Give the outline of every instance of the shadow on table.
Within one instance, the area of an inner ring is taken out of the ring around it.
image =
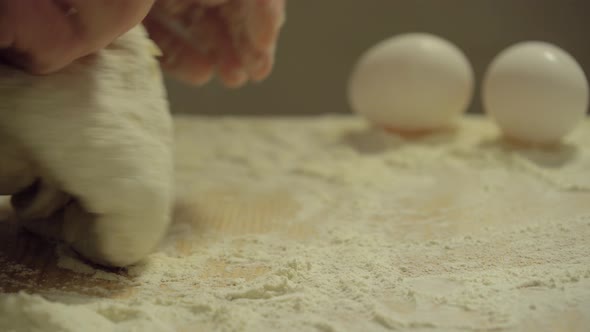
[[[369,126],[363,129],[344,133],[341,138],[342,143],[351,147],[360,154],[369,155],[378,154],[397,149],[404,145],[411,144],[415,145],[417,144],[429,146],[448,144],[456,138],[458,129],[453,127],[445,128],[434,131],[403,132],[394,130],[386,130],[377,127]]]
[[[561,143],[548,146],[537,146],[511,140],[501,136],[480,142],[478,148],[488,150],[497,150],[507,154],[516,154],[541,168],[558,169],[566,166],[578,157],[580,152],[578,146],[570,143]]]
[[[89,266],[88,272],[80,273],[59,267],[56,252],[57,243],[44,239],[21,228],[15,223],[14,219],[4,206],[0,216],[0,292],[11,293],[22,291],[42,294],[56,291],[62,293],[74,292],[79,294],[97,297],[121,297],[130,292],[132,280],[126,275],[126,271],[122,269],[109,269],[84,262]],[[99,279],[91,277],[97,271],[114,274],[118,277],[113,280]]]

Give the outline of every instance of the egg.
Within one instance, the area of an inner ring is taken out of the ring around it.
[[[472,98],[474,85],[474,77],[472,68],[468,60],[461,50],[448,41],[437,36],[423,33],[410,33],[392,37],[373,46],[360,57],[351,74],[348,87],[348,100],[353,111],[365,117],[374,125],[392,130],[406,132],[416,132],[432,130],[448,126],[467,109]]]
[[[484,109],[498,124],[505,136],[518,141],[536,144],[552,144],[557,142],[573,130],[584,117],[588,107],[588,83],[582,68],[570,54],[555,45],[543,42],[530,41],[516,44],[501,52],[491,63],[484,77],[482,88],[482,96]]]

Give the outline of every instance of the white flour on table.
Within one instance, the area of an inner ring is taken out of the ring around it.
[[[585,208],[590,197],[590,122],[585,123],[567,144],[550,151],[512,147],[496,140],[493,127],[483,120],[466,118],[457,133],[444,133],[424,138],[404,139],[372,130],[353,117],[330,116],[286,119],[203,118],[177,117],[178,219],[159,251],[126,272],[114,273],[84,264],[65,248],[57,246],[58,267],[104,283],[116,284],[115,289],[51,289],[0,295],[0,331],[164,331],[298,331],[481,330],[584,331],[590,323],[590,207]],[[24,277],[37,273],[24,266],[7,265]],[[209,226],[204,220],[217,220]],[[1,253],[0,264],[6,266]]]

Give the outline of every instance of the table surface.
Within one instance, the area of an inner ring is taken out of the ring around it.
[[[204,118],[184,116],[176,119],[177,204],[175,222],[154,261],[163,253],[178,260],[199,258],[202,265],[195,269],[196,279],[211,290],[200,289],[201,295],[234,287],[236,279],[245,284],[273,276],[275,264],[254,255],[249,264],[225,258],[212,248],[227,252],[245,250],[253,245],[264,252],[268,237],[283,242],[287,249],[311,255],[302,245],[320,250],[374,235],[376,244],[358,243],[359,248],[373,245],[381,256],[391,253],[393,267],[383,270],[405,287],[416,293],[414,301],[434,301],[443,297],[456,304],[465,299],[440,290],[457,288],[458,279],[465,288],[469,274],[492,281],[477,284],[481,292],[496,302],[504,298],[522,299],[522,304],[514,303],[508,318],[495,323],[485,311],[486,301],[465,302],[462,313],[440,311],[472,325],[475,313],[481,314],[482,327],[506,329],[527,326],[532,330],[569,321],[582,331],[590,305],[590,241],[590,175],[590,122],[583,124],[563,145],[546,150],[515,146],[498,139],[494,127],[481,118],[467,118],[459,129],[430,136],[403,138],[382,133],[351,117],[329,116],[310,118]],[[21,230],[9,221],[9,212],[4,210],[0,230],[0,291],[7,293],[25,291],[36,294],[73,293],[90,298],[132,299],[145,291],[127,271],[113,271],[87,265],[91,271],[118,276],[114,278],[94,278],[59,263],[55,245]],[[420,330],[420,326],[457,327],[440,317],[429,315],[438,310],[414,307],[410,310],[390,307],[371,321],[383,328],[399,326]],[[549,285],[547,280],[560,279],[567,269],[574,281]],[[530,303],[538,303],[538,316],[522,310]],[[309,264],[325,264],[320,258],[309,256]],[[174,285],[161,281],[162,294]],[[544,322],[538,325],[521,325],[527,320]],[[266,302],[248,304],[264,307]],[[560,303],[550,310],[551,302]],[[310,290],[312,285],[300,280]]]

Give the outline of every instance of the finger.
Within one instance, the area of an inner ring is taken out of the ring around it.
[[[241,86],[247,82],[248,76],[242,69],[243,65],[233,42],[232,33],[230,29],[232,25],[228,18],[227,12],[228,8],[232,8],[230,3],[220,7],[210,8],[197,24],[193,24],[190,28],[190,32],[194,39],[200,43],[204,43],[207,50],[212,59],[216,59],[216,68],[218,76],[224,85],[231,88],[236,88]]]
[[[272,52],[261,52],[254,49],[252,45],[246,44],[248,45],[239,47],[241,51],[239,55],[240,56],[242,65],[244,70],[253,81],[259,81],[265,78],[271,70],[272,68],[273,57]]]
[[[165,53],[170,52],[172,48],[178,47],[178,45],[189,46],[197,52],[207,56],[207,58],[215,58],[221,53],[220,48],[220,42],[228,38],[227,34],[221,21],[219,15],[219,10],[215,8],[207,10],[198,6],[192,6],[188,12],[181,15],[173,16],[160,12],[157,5],[144,21],[151,37],[155,40]]]
[[[201,85],[206,83],[211,79],[214,69],[214,63],[210,56],[193,47],[180,37],[170,31],[168,27],[161,23],[158,19],[148,16],[144,22],[150,36],[163,52],[163,56],[159,59],[164,69],[171,75],[180,80],[196,85]]]
[[[274,48],[273,48],[259,57],[249,72],[249,74],[253,81],[259,82],[265,79],[269,76],[272,71],[274,64]]]
[[[263,81],[270,73],[274,64],[274,56],[276,40],[278,37],[278,32],[283,21],[284,1],[275,0],[253,1],[242,0],[240,8],[236,11],[227,14],[241,18],[242,23],[233,25],[242,26],[242,29],[234,30],[233,38],[237,49],[240,50],[240,57],[245,70],[253,81]]]
[[[197,86],[204,85],[210,81],[214,73],[214,67],[213,63],[210,59],[203,55],[186,46],[179,46],[174,53],[168,58],[164,57],[162,60],[162,67],[171,75],[178,79]]]
[[[236,88],[240,87],[246,83],[249,75],[243,70],[243,65],[235,48],[228,36],[224,37],[226,38],[220,40],[220,53],[219,55],[220,59],[217,64],[217,71],[220,78],[224,85],[231,88]]]
[[[210,16],[215,18],[216,28],[214,38],[217,42],[216,56],[219,60],[217,64],[217,72],[224,85],[231,88],[236,88],[240,87],[246,83],[248,79],[248,75],[243,69],[243,65],[238,50],[239,45],[236,44],[231,30],[232,26],[232,17],[236,17],[231,15],[232,7],[227,7],[217,12],[213,12]]]
[[[285,10],[285,0],[241,0],[244,6],[245,26],[247,37],[257,50],[264,50],[271,47],[275,44],[279,34],[280,28],[283,24],[285,19],[284,8]]]
[[[183,31],[176,31],[177,35],[185,35],[186,43],[192,45],[200,50],[204,53],[210,53],[216,56],[220,53],[221,43],[229,39],[229,37],[225,23],[221,17],[219,8],[215,8],[205,9],[201,7],[197,7],[190,13],[188,18],[184,22]]]
[[[239,62],[235,60],[228,57],[223,59],[217,67],[219,76],[221,80],[226,87],[233,88],[238,88],[244,85],[248,80],[248,76],[245,71],[242,70]]]

